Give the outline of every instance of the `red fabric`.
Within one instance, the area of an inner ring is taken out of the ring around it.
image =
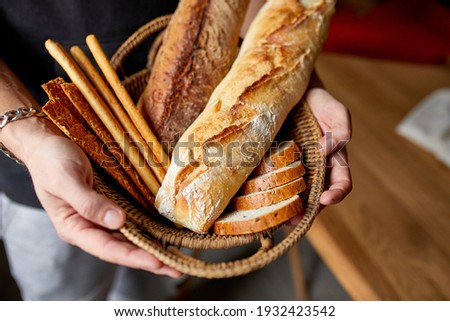
[[[389,59],[421,63],[442,63],[448,61],[450,54],[450,9],[440,4],[436,1],[410,0],[393,0],[382,2],[374,7],[367,13],[362,15],[350,9],[338,8],[331,22],[329,36],[324,46],[324,50],[385,59]]]

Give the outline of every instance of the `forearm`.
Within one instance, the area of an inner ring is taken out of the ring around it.
[[[37,105],[36,101],[33,99],[24,86],[11,69],[7,66],[5,62],[0,58],[0,113],[2,114],[10,110],[15,109],[19,107],[36,107]]]
[[[53,128],[48,122],[41,118],[33,117],[18,121],[10,122],[2,129],[0,129],[0,142],[18,158],[25,161],[28,157],[27,155],[33,150],[33,144],[35,145],[39,138],[49,135],[53,135],[55,132]],[[21,107],[38,107],[37,103],[28,92],[25,87],[3,60],[0,59],[0,116],[9,111],[17,109]]]

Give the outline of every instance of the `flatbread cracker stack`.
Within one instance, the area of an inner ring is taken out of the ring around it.
[[[47,116],[51,119],[53,123],[73,141],[78,144],[91,159],[100,166],[126,191],[145,208],[155,200],[145,185],[131,166],[121,166],[121,163],[126,162],[125,157],[120,153],[113,154],[114,146],[106,149],[104,144],[110,144],[113,142],[102,127],[104,126],[91,115],[89,119],[94,126],[90,126],[84,119],[79,110],[83,110],[87,103],[84,98],[75,86],[67,83],[61,78],[57,78],[47,83],[42,86],[49,97],[49,101],[44,105],[42,109]]]

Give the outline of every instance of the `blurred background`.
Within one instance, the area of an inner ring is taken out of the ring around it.
[[[353,138],[348,147],[349,157],[354,183],[353,193],[340,204],[327,208],[321,213],[308,234],[292,252],[265,268],[247,276],[228,280],[206,280],[193,278],[184,283],[178,297],[167,299],[233,300],[450,300],[450,163],[450,64],[450,1],[427,0],[338,0],[329,36],[317,64],[317,70],[327,89],[351,110],[353,123]],[[6,257],[1,246],[0,257],[0,300],[20,300],[20,293],[9,273]],[[204,254],[213,257],[224,254]],[[242,253],[227,252],[228,256]]]
[[[331,22],[330,34],[317,64],[318,73],[328,90],[351,110],[353,125],[353,140],[348,144],[349,162],[353,177],[353,192],[339,205],[325,209],[315,222],[307,238],[352,299],[359,300],[450,300],[450,294],[450,165],[450,14],[449,1],[405,1],[401,0],[357,1],[337,1],[337,11]]]
[[[415,63],[434,64],[443,64],[448,63],[450,48],[450,14],[449,10],[450,0],[430,0],[426,1],[418,0],[338,0],[336,13],[331,22],[330,33],[324,48],[325,52],[333,52],[373,58]]]

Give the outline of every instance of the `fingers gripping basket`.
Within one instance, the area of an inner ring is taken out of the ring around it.
[[[294,140],[302,149],[302,160],[306,169],[305,177],[308,188],[303,194],[304,207],[305,211],[300,222],[279,243],[275,242],[273,235],[274,229],[248,235],[232,236],[221,236],[213,234],[199,234],[183,229],[178,229],[159,215],[155,209],[153,213],[149,213],[127,199],[104,178],[97,174],[95,176],[95,189],[114,201],[122,207],[127,215],[127,221],[121,231],[126,238],[139,247],[147,251],[164,263],[188,275],[207,278],[227,278],[246,274],[266,266],[281,256],[302,238],[311,226],[319,210],[319,198],[323,190],[325,171],[325,159],[318,150],[317,143],[322,134],[316,120],[307,104],[303,102],[295,107],[289,116],[280,133]],[[148,23],[135,32],[119,49],[111,61],[116,70],[121,73],[123,63],[136,48],[150,37],[163,30],[170,20],[170,16],[163,16]],[[224,262],[208,262],[187,254],[183,249],[223,249],[242,246],[251,243],[259,244],[258,250],[246,257]],[[156,37],[149,56],[150,62],[147,67],[132,76],[123,76],[122,82],[133,98],[137,99],[144,89],[150,72],[151,61],[158,47],[161,37]]]

